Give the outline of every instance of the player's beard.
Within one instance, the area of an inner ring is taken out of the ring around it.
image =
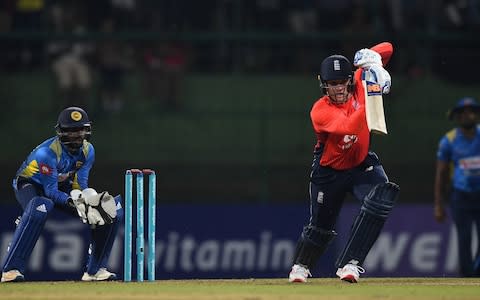
[[[469,130],[473,129],[476,125],[477,123],[474,121],[466,121],[461,124],[460,123],[460,127],[464,129],[465,130]]]

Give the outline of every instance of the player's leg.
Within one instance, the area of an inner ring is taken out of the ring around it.
[[[459,272],[461,277],[468,277],[472,276],[473,270],[473,265],[471,247],[472,229],[473,219],[468,207],[461,206],[461,202],[466,202],[465,193],[454,190],[451,195],[450,208],[452,218],[455,224],[457,235],[458,254],[459,262]]]
[[[2,269],[2,282],[13,281],[24,281],[23,273],[25,272],[26,265],[36,243],[43,229],[45,223],[48,217],[49,212],[53,209],[54,205],[53,201],[44,197],[34,196],[26,205],[24,212],[17,226],[11,243],[10,244]],[[26,191],[19,197],[25,196],[28,191]],[[25,198],[18,202],[26,203]]]
[[[315,266],[319,258],[324,252],[336,234],[334,231],[334,226],[337,219],[346,194],[345,189],[346,180],[342,172],[338,172],[331,169],[318,166],[318,161],[314,160],[314,166],[310,180],[310,220],[308,225],[304,227],[297,244],[296,250],[294,255],[293,266],[289,276],[289,282],[305,282],[308,276],[311,276],[309,270]]]
[[[357,199],[363,199],[361,209],[352,226],[347,243],[338,258],[336,264],[338,268],[337,275],[343,280],[351,282],[357,282],[360,274],[365,270],[361,267],[368,253],[377,239],[389,214],[393,207],[399,191],[399,187],[394,183],[388,182],[388,179],[381,165],[373,163],[361,167],[355,170],[353,194]]]
[[[477,248],[475,254],[473,266],[473,276],[476,277],[480,277],[480,208],[475,208],[472,212],[474,216],[474,220],[476,229],[477,239]]]
[[[116,274],[107,271],[107,265],[114,242],[119,228],[123,223],[124,212],[121,204],[122,200],[121,196],[116,196],[115,201],[117,208],[117,215],[112,224],[106,224],[95,228],[91,230],[91,243],[89,248],[89,252],[86,270],[82,278],[83,281],[92,281],[111,280],[116,279]]]

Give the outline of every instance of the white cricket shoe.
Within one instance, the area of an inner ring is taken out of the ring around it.
[[[83,275],[81,279],[83,281],[109,281],[114,280],[117,278],[115,273],[110,272],[105,269],[107,268],[100,268],[95,275],[91,275],[86,272]]]
[[[355,264],[348,263],[342,268],[338,268],[336,274],[341,280],[346,281],[352,283],[357,283],[359,279],[360,275],[360,274],[365,273],[365,269]]]
[[[6,272],[2,272],[1,282],[21,282],[25,281],[24,275],[19,271],[15,269]]]
[[[293,264],[291,271],[289,275],[289,282],[298,282],[303,283],[307,282],[307,278],[312,276],[309,270],[305,267],[301,265],[297,264],[295,264],[294,266]]]

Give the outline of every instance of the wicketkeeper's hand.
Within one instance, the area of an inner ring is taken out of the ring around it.
[[[84,198],[82,198],[82,193],[79,189],[75,189],[70,192],[70,197],[67,201],[67,205],[74,207],[77,211],[77,212],[83,223],[87,223],[87,203],[86,203]]]
[[[109,224],[113,223],[117,215],[116,204],[113,196],[112,196],[106,191],[99,194],[90,195],[85,198],[86,202],[88,205],[87,217],[89,225],[102,225]]]

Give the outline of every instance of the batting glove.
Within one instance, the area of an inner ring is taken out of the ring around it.
[[[362,68],[368,68],[374,65],[382,66],[382,60],[380,54],[370,49],[364,48],[365,49],[358,50],[355,55],[354,58],[354,63],[353,61],[354,66]]]
[[[383,94],[387,94],[390,92],[392,79],[388,71],[387,71],[380,65],[373,65],[368,68],[367,72],[370,72],[372,76],[371,77],[376,83],[380,84],[381,89]]]

